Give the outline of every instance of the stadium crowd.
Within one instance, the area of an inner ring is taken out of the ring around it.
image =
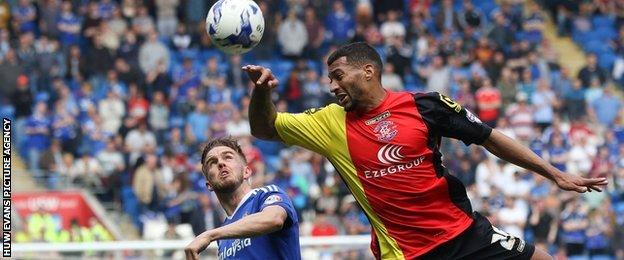
[[[43,1],[16,0],[0,2],[0,92],[2,113],[14,119],[16,144],[33,177],[52,190],[72,186],[84,187],[132,217],[138,229],[162,218],[169,226],[190,223],[195,234],[219,225],[223,214],[206,188],[198,164],[201,144],[210,138],[228,135],[238,137],[254,174],[254,185],[276,184],[290,194],[302,222],[302,234],[316,236],[370,233],[369,223],[330,164],[323,157],[302,149],[251,138],[247,114],[250,83],[239,67],[250,62],[270,67],[279,78],[278,111],[298,112],[332,102],[324,59],[338,44],[364,40],[377,48],[385,61],[382,83],[389,90],[430,91],[442,92],[476,113],[481,120],[522,142],[558,168],[570,174],[609,177],[610,184],[604,192],[579,195],[561,191],[545,179],[490,156],[477,146],[466,147],[458,141],[444,140],[445,166],[466,185],[474,209],[482,212],[498,227],[537,245],[560,257],[603,259],[624,258],[624,109],[620,92],[624,78],[624,3],[620,1],[549,1],[497,0],[302,1],[259,0],[266,24],[262,42],[251,52],[242,56],[225,56],[212,47],[205,31],[204,16],[214,1],[194,0],[153,0]],[[558,60],[563,53],[544,37],[548,14],[555,20],[560,36],[570,36],[588,53],[586,65],[576,74]],[[354,250],[340,257],[359,259],[368,252]]]

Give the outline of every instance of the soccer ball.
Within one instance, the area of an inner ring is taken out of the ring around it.
[[[256,46],[261,40],[264,30],[265,23],[262,13],[258,5],[251,0],[218,0],[210,9],[206,19],[206,26],[207,32],[215,46],[220,50],[228,54],[239,54],[248,52]]]

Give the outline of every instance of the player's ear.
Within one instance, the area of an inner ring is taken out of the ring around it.
[[[251,177],[252,173],[252,171],[250,167],[246,166],[245,166],[243,174],[243,179],[245,180]]]
[[[364,65],[364,76],[367,82],[374,78],[375,68],[371,63]]]
[[[213,189],[209,182],[207,180],[206,182],[206,188],[207,186],[208,190],[213,191]]]

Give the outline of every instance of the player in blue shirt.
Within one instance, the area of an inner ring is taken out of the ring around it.
[[[203,232],[185,248],[186,259],[199,259],[199,254],[213,241],[218,240],[218,259],[300,259],[299,228],[297,216],[291,201],[286,194],[275,185],[271,185],[255,189],[251,189],[251,170],[247,165],[246,159],[239,145],[235,140],[228,138],[212,139],[202,151],[202,171],[207,181],[207,187],[216,193],[218,199],[228,216],[221,227]]]

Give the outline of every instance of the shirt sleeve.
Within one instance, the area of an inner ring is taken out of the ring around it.
[[[260,211],[269,206],[280,206],[286,211],[287,215],[287,219],[284,224],[284,228],[288,227],[295,223],[298,223],[298,220],[296,212],[292,203],[288,196],[280,189],[274,185],[270,185],[259,189],[263,190],[267,190],[267,192],[262,193],[260,199]]]
[[[448,97],[436,92],[422,93],[414,94],[415,103],[420,114],[427,125],[431,133],[460,140],[467,145],[473,144],[482,144],[488,138],[492,131],[491,127],[481,122],[481,120],[471,112],[463,107],[458,103]]]
[[[297,145],[325,156],[328,147],[332,140],[331,125],[332,115],[339,111],[332,105],[321,108],[315,108],[309,109],[302,113],[278,113],[275,123],[276,130],[283,141],[288,145]]]

